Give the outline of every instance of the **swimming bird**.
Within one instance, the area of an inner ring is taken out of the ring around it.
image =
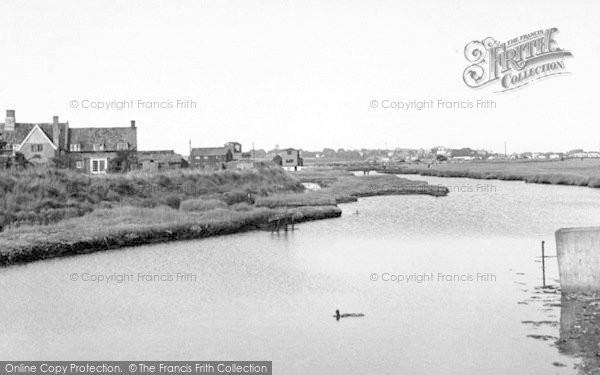
[[[333,316],[337,319],[335,320],[339,320],[340,318],[353,317],[364,317],[365,315],[366,314],[358,313],[348,313],[340,314],[340,310],[336,310],[336,314]]]

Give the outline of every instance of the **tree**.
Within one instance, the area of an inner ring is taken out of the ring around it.
[[[324,157],[329,158],[334,157],[336,152],[333,149],[329,148],[324,148],[322,152],[324,156]]]
[[[14,164],[17,168],[22,169],[24,169],[28,167],[28,166],[32,164],[25,158],[24,154],[17,152],[15,155],[14,160]]]
[[[116,157],[109,160],[108,167],[108,172],[113,173],[124,173],[130,171],[137,163],[137,152],[134,150],[122,150],[118,151]]]
[[[467,148],[456,149],[451,151],[451,155],[454,157],[467,156],[471,156],[475,153],[472,149],[467,147]]]
[[[70,160],[68,155],[63,153],[59,155],[52,158],[52,163],[55,168],[61,169],[65,169],[69,168],[70,164]]]

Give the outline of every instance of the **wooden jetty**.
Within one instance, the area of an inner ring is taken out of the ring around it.
[[[280,214],[269,217],[268,222],[269,227],[271,230],[271,232],[278,232],[281,230],[287,231],[296,229],[294,227],[295,224],[294,219],[294,215],[285,213],[286,214]]]

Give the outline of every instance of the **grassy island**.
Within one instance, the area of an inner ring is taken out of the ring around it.
[[[338,203],[353,201],[360,197],[381,195],[424,194],[435,196],[445,196],[447,191],[437,187],[388,175],[378,176],[355,176],[348,172],[330,169],[304,171],[290,174],[277,167],[265,165],[251,170],[204,171],[185,169],[151,173],[141,172],[100,176],[89,176],[65,170],[35,168],[21,171],[0,171],[0,266],[60,256],[79,254],[137,245],[177,240],[201,238],[263,228],[267,226],[271,217],[291,217],[295,223],[341,216]],[[304,183],[311,183],[315,190],[306,190]]]

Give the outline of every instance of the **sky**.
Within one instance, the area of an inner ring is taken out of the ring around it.
[[[71,127],[102,126],[128,126],[131,119],[137,121],[139,150],[173,149],[187,155],[190,140],[194,147],[220,146],[228,141],[239,141],[247,151],[252,148],[297,147],[305,150],[379,148],[473,147],[504,153],[504,141],[509,152],[538,151],[566,151],[577,148],[600,150],[597,93],[600,83],[597,67],[600,56],[600,1],[446,1],[287,0],[153,1],[4,1],[0,3],[0,33],[2,80],[0,87],[0,111],[15,109],[17,122],[50,122],[54,114],[69,122]],[[498,86],[473,89],[463,83],[463,72],[469,64],[463,53],[467,43],[491,36],[502,41],[552,26],[558,28],[557,45],[572,52],[573,57],[565,60],[567,74],[537,81],[519,90],[496,94]],[[382,107],[383,103],[416,101],[453,102],[494,100],[496,109],[462,109],[400,110]],[[196,108],[177,108],[177,100],[194,102]],[[113,108],[92,108],[112,101]],[[116,104],[130,103],[129,107],[117,109]]]

